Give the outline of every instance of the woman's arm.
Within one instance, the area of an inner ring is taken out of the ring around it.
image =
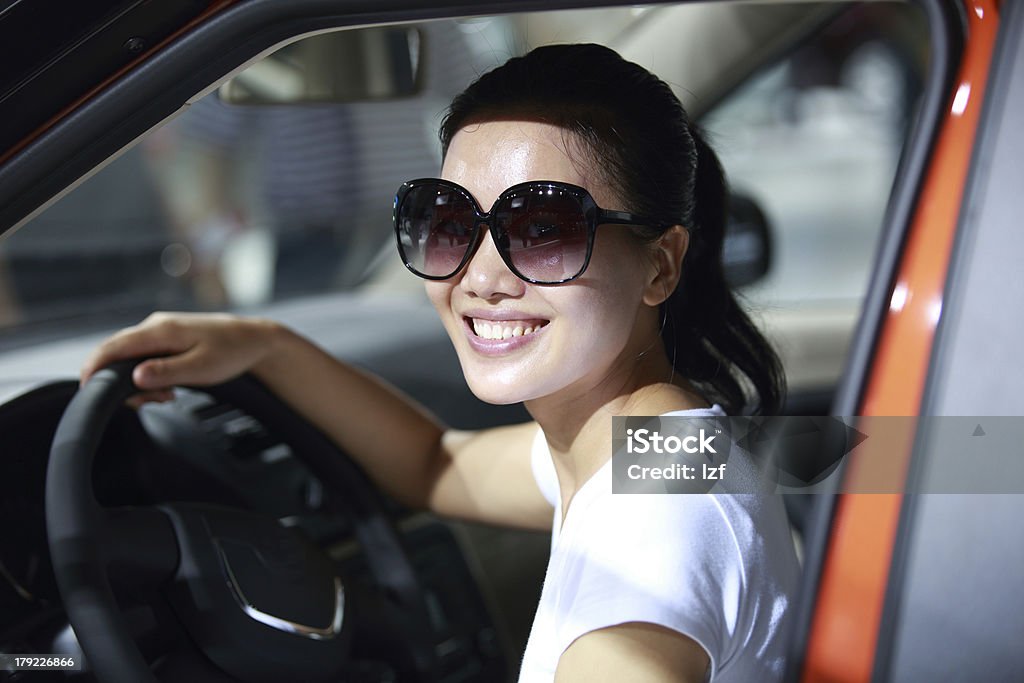
[[[566,649],[559,660],[555,676],[555,683],[595,683],[625,681],[640,683],[702,683],[710,662],[707,652],[694,640],[676,631],[650,623],[631,622],[589,632],[578,638]]]
[[[102,343],[82,369],[83,380],[104,365],[123,358],[162,355],[138,365],[132,379],[144,392],[140,400],[168,400],[172,386],[187,384],[202,386],[219,383],[248,371],[351,455],[384,491],[406,505],[471,520],[540,529],[550,528],[552,512],[535,483],[530,466],[530,447],[537,428],[534,423],[472,432],[449,431],[423,408],[380,379],[342,363],[306,339],[276,323],[227,315],[155,314],[137,326],[122,331]]]

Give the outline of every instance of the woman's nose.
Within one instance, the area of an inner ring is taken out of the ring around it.
[[[485,226],[480,226],[485,232],[478,247],[467,265],[459,286],[467,293],[472,294],[484,299],[490,299],[502,296],[514,297],[521,296],[525,290],[525,283],[509,269],[501,257],[490,232]]]

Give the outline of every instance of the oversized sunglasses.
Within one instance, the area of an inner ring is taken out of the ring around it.
[[[533,284],[560,284],[577,278],[586,270],[591,257],[596,229],[600,225],[642,225],[659,227],[663,225],[632,213],[602,209],[584,188],[558,181],[532,181],[515,185],[502,192],[488,212],[483,213],[471,194],[458,184],[440,179],[419,179],[403,183],[395,196],[394,225],[400,254],[407,268],[416,275],[431,280],[445,280],[459,272],[471,258],[487,227],[503,261],[516,276]]]

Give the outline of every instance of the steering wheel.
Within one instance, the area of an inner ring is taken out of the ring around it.
[[[322,550],[272,517],[219,506],[179,503],[140,508],[101,508],[92,489],[93,458],[112,415],[135,390],[130,376],[139,360],[116,363],[95,373],[70,401],[58,426],[51,449],[46,482],[46,522],[53,569],[68,617],[87,661],[100,681],[115,683],[152,682],[158,680],[134,642],[111,586],[158,587],[189,635],[220,680],[266,681],[339,679],[347,668],[352,635],[351,598],[333,563]],[[384,592],[372,612],[390,611],[400,617],[390,627],[400,629],[413,680],[433,680],[436,669],[425,600],[411,563],[377,493],[365,474],[322,434],[249,375],[201,390],[246,412],[283,440],[324,484],[333,503],[349,518],[375,582]]]

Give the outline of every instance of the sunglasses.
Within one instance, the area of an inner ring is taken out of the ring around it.
[[[632,213],[602,209],[585,189],[571,184],[554,181],[532,181],[515,185],[502,192],[488,212],[483,214],[470,192],[455,183],[439,179],[419,179],[404,183],[397,192],[394,207],[394,225],[400,254],[407,268],[416,275],[429,280],[443,280],[453,277],[469,262],[487,227],[504,263],[519,278],[532,284],[560,284],[582,276],[590,261],[597,225],[642,225],[660,227],[664,225]]]

